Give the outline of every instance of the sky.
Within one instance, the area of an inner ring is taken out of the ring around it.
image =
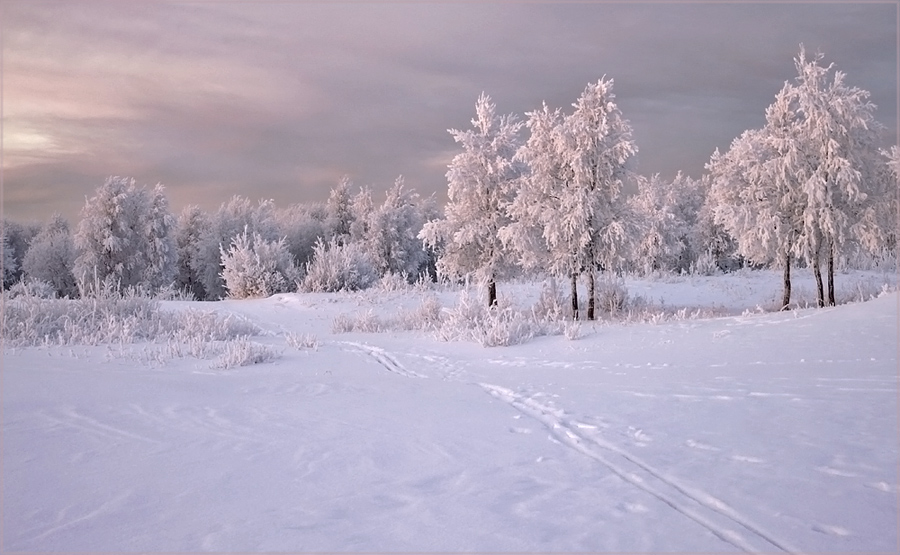
[[[323,200],[344,174],[357,186],[370,185],[378,197],[400,174],[417,192],[446,199],[446,166],[459,150],[447,129],[469,129],[480,92],[490,95],[499,113],[523,115],[546,102],[567,112],[588,83],[612,77],[618,105],[632,126],[639,151],[635,170],[671,179],[678,170],[698,178],[714,149],[725,150],[742,131],[763,126],[765,110],[784,83],[795,78],[794,60],[801,44],[846,74],[846,83],[870,91],[878,120],[887,126],[885,144],[897,144],[898,66],[898,3],[706,3],[374,2],[240,1],[2,0],[2,150],[3,216],[19,222],[45,221],[56,211],[74,223],[86,201],[109,175],[131,176],[141,185],[164,184],[174,213],[191,203],[211,211],[237,193],[252,199],[274,199],[277,206]]]

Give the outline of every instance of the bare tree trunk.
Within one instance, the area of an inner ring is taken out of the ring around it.
[[[828,301],[828,306],[835,306],[834,271],[834,250],[833,243],[831,240],[828,245],[827,269]]]
[[[488,309],[495,308],[497,305],[497,297],[496,284],[495,279],[491,278],[488,283]]]
[[[571,276],[571,296],[573,319],[578,321],[579,317],[579,313],[577,286],[577,282],[578,274],[574,272]]]
[[[817,306],[821,308],[824,304],[823,284],[820,263],[819,251],[817,249],[816,255],[813,261],[813,270],[816,282]]]
[[[781,310],[789,310],[791,291],[791,257],[789,253],[785,253],[784,258],[783,288],[783,297]]]
[[[592,269],[588,271],[588,296],[587,319],[592,321],[595,320],[595,304],[596,300],[595,283],[595,271]]]

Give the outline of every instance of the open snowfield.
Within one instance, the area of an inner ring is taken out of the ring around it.
[[[762,312],[781,292],[776,272],[740,272],[730,275],[627,282],[630,293],[669,307],[706,307],[721,316],[660,322],[583,325],[578,340],[546,335],[515,346],[486,348],[474,343],[439,341],[426,332],[332,333],[334,317],[368,310],[385,315],[420,303],[422,292],[368,292],[353,294],[285,294],[266,299],[209,303],[166,302],[165,309],[201,308],[242,315],[268,332],[251,340],[281,352],[275,361],[221,370],[210,359],[166,356],[154,344],[3,348],[2,361],[2,552],[627,552],[802,553],[897,552],[900,497],[898,412],[898,292],[826,309]],[[837,275],[839,293],[861,283],[896,282],[896,276],[855,272]],[[540,288],[500,283],[499,291],[524,302]],[[812,277],[798,270],[794,292],[811,297]],[[315,335],[317,347],[292,346],[301,334]],[[440,302],[450,307],[458,294],[441,291]]]

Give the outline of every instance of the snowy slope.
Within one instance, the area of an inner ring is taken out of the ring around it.
[[[375,304],[384,312],[416,301],[407,293],[351,295],[280,295],[269,299],[206,304],[249,317],[272,334],[254,340],[284,349],[277,361],[226,370],[212,369],[208,361],[186,358],[151,365],[134,345],[128,357],[117,347],[29,348],[3,351],[2,404],[3,549],[7,551],[300,552],[319,551],[896,552],[898,548],[898,293],[827,309],[740,315],[740,308],[765,302],[748,279],[721,288],[717,303],[735,315],[705,320],[585,327],[581,338],[545,337],[505,349],[437,341],[420,332],[331,334],[333,316]],[[633,294],[670,295],[689,305],[692,290],[677,282],[628,285]],[[319,349],[294,349],[284,339],[287,332],[317,334]]]

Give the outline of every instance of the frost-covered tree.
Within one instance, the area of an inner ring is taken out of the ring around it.
[[[692,259],[690,239],[692,226],[696,219],[699,207],[687,206],[696,201],[694,181],[679,172],[674,181],[663,180],[657,173],[648,177],[637,176],[637,193],[628,199],[628,203],[639,224],[639,233],[632,255],[635,265],[646,273],[656,270],[686,270]]]
[[[418,194],[404,187],[404,180],[401,175],[387,192],[385,202],[370,213],[364,244],[372,259],[378,272],[382,275],[390,273],[406,275],[408,279],[416,279],[427,259],[427,255],[418,236],[424,225],[424,215],[420,205],[420,198]]]
[[[225,283],[221,275],[223,269],[221,251],[229,247],[234,239],[246,229],[251,234],[258,234],[266,241],[276,241],[280,238],[278,229],[274,204],[272,200],[261,200],[256,206],[246,197],[235,195],[227,202],[222,204],[216,213],[210,217],[210,225],[200,239],[197,258],[192,261],[192,267],[206,292],[206,299],[214,300],[223,298],[226,294]]]
[[[285,243],[294,260],[295,265],[299,268],[303,268],[308,261],[312,258],[316,241],[327,235],[326,225],[322,218],[318,217],[311,205],[295,204],[283,210],[278,210],[276,216],[279,235],[285,239]]]
[[[530,167],[527,177],[521,180],[519,195],[511,204],[509,211],[518,224],[511,227],[503,234],[508,243],[518,244],[516,249],[531,265],[546,257],[547,269],[554,274],[571,278],[573,313],[578,315],[577,282],[582,273],[588,277],[588,319],[595,319],[595,274],[597,270],[611,271],[621,266],[628,253],[630,223],[626,203],[621,191],[628,161],[637,153],[637,147],[631,137],[631,127],[615,103],[613,80],[604,78],[588,85],[573,106],[575,111],[566,117],[544,105],[543,110],[528,113],[531,136],[518,156]],[[534,239],[539,232],[544,245]]]
[[[350,240],[354,242],[364,242],[369,236],[371,221],[373,215],[376,209],[373,201],[371,188],[367,186],[363,186],[358,193],[352,197],[350,205],[351,221],[349,226],[350,230]]]
[[[731,271],[743,266],[743,260],[737,253],[737,242],[715,218],[715,207],[716,199],[710,194],[712,185],[711,175],[706,173],[697,182],[703,199],[692,227],[690,243],[695,254],[695,266],[702,266],[701,261],[706,260],[708,265],[707,271]]]
[[[277,241],[267,241],[258,233],[249,234],[246,226],[244,231],[233,239],[229,250],[222,248],[222,277],[225,283],[228,297],[234,299],[265,297],[288,291],[294,287],[297,275],[292,256],[287,250],[284,239]]]
[[[147,287],[150,291],[164,284],[174,276],[175,251],[171,236],[173,220],[167,209],[162,188],[156,188],[152,192],[135,185],[134,178],[110,177],[85,204],[74,240],[77,253],[74,272],[83,294],[90,294],[98,283],[106,282],[118,289]]]
[[[147,192],[148,196],[147,218],[144,227],[144,231],[146,239],[146,265],[141,280],[144,285],[153,291],[172,284],[177,272],[177,249],[175,240],[176,220],[170,210],[164,187],[158,183],[153,189]]]
[[[175,238],[177,257],[177,268],[175,282],[176,287],[180,290],[191,293],[195,299],[201,300],[206,298],[206,291],[195,268],[198,267],[197,261],[199,256],[201,239],[208,232],[210,224],[209,215],[198,206],[194,205],[187,205],[180,213],[176,222]]]
[[[78,294],[77,284],[73,271],[76,254],[74,244],[68,224],[60,215],[55,214],[32,241],[23,261],[23,275],[26,280],[36,280],[44,282],[51,286],[58,297],[74,297]]]
[[[796,136],[801,154],[793,168],[803,179],[801,186],[806,196],[804,215],[804,255],[816,275],[819,306],[824,304],[819,266],[824,257],[828,274],[828,304],[834,305],[834,273],[835,257],[857,245],[874,252],[883,242],[883,230],[878,223],[876,204],[883,201],[885,192],[884,177],[879,174],[878,145],[883,127],[874,118],[875,105],[868,101],[870,92],[844,84],[845,74],[837,70],[830,79],[833,64],[823,67],[819,62],[824,58],[821,53],[808,60],[801,45],[800,55],[794,60],[798,75],[793,85],[785,85],[795,109]]]
[[[499,231],[510,222],[506,210],[515,194],[513,186],[522,169],[513,159],[519,144],[518,134],[522,125],[513,115],[497,116],[495,103],[483,92],[476,103],[476,116],[472,121],[473,129],[465,131],[453,129],[448,130],[464,150],[454,157],[447,172],[449,201],[446,205],[444,218],[425,223],[420,236],[429,247],[441,249],[437,265],[439,273],[452,277],[472,276],[487,285],[488,306],[496,306],[496,280],[507,274],[513,266],[509,253],[498,236]]]
[[[12,270],[5,273],[3,277],[2,287],[8,287],[19,281],[22,277],[25,254],[29,248],[31,242],[43,228],[37,223],[21,223],[4,218],[0,227],[2,227],[2,234],[6,236],[8,247],[7,251],[12,258],[11,264],[3,267]]]
[[[798,177],[790,167],[798,155],[797,143],[793,138],[793,117],[785,91],[781,91],[766,113],[767,124],[764,129],[746,131],[733,141],[728,151],[723,154],[716,150],[707,166],[712,181],[710,193],[711,201],[715,207],[715,219],[737,242],[738,254],[753,263],[760,264],[774,263],[783,269],[783,282],[782,309],[789,308],[791,292],[791,270],[798,247],[802,240],[804,199],[800,189]]]
[[[352,197],[351,193],[352,183],[348,176],[344,176],[340,180],[337,186],[331,190],[326,206],[327,216],[326,223],[331,237],[335,237],[341,243],[345,242],[349,237],[353,218]]]
[[[774,259],[785,269],[783,307],[788,307],[790,296],[790,268],[793,259],[802,258],[814,271],[819,307],[826,303],[820,267],[824,258],[828,273],[828,304],[834,304],[833,274],[836,256],[860,249],[875,251],[884,241],[884,228],[879,222],[879,203],[884,202],[887,186],[877,147],[882,126],[873,119],[874,106],[868,100],[868,92],[844,85],[844,75],[837,71],[829,81],[832,66],[820,67],[821,54],[808,61],[802,48],[795,62],[798,76],[795,83],[786,83],[766,113],[766,126],[760,130],[749,131],[736,140],[728,154],[711,161],[710,169],[715,176],[713,190],[717,202],[716,217],[738,241],[740,253],[755,263],[765,263]]]
[[[10,244],[6,230],[6,226],[0,230],[0,248],[2,248],[2,259],[0,259],[2,263],[2,284],[5,289],[10,286],[13,281],[18,269],[18,265],[15,258],[13,249]]]

